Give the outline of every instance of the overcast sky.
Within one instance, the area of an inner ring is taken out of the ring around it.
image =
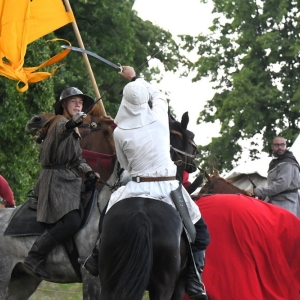
[[[199,0],[188,0],[184,1],[176,0],[136,0],[134,8],[142,19],[151,21],[152,23],[161,27],[166,30],[170,31],[174,37],[179,34],[186,34],[195,35],[207,32],[207,28],[212,24],[213,17],[211,12],[213,8],[211,3],[207,4],[201,4]],[[199,145],[203,145],[209,143],[212,136],[218,135],[219,129],[218,125],[208,124],[196,125],[196,121],[205,104],[205,100],[212,98],[214,93],[207,78],[196,83],[192,83],[191,78],[179,78],[179,75],[171,73],[165,73],[163,81],[158,85],[160,89],[170,92],[169,97],[171,100],[171,104],[177,116],[177,119],[180,120],[182,114],[187,111],[189,112],[190,122],[188,128],[195,133],[195,142]]]

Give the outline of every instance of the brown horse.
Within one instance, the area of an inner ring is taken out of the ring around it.
[[[80,143],[83,157],[95,172],[99,173],[102,180],[106,181],[111,177],[116,159],[115,149],[112,135],[113,127],[113,120],[101,116],[99,107],[96,104],[84,120],[79,129],[82,138]],[[169,120],[170,132],[171,156],[178,168],[177,173],[181,181],[182,171],[185,170],[189,173],[196,171],[196,166],[194,162],[195,157],[197,154],[197,147],[194,141],[194,134],[186,128],[189,122],[188,114],[187,112],[183,114],[181,122],[176,121],[173,117]],[[36,134],[48,120],[55,116],[53,113],[44,113],[33,116],[30,121],[26,124],[25,130],[32,134]],[[196,190],[204,180],[201,174],[194,181],[187,189],[190,194]],[[186,149],[177,149],[178,145],[181,145],[182,143],[187,144]],[[96,188],[101,189],[102,184],[98,183]]]
[[[198,195],[198,196],[206,194],[241,194],[249,196],[251,196],[251,193],[247,191],[241,189],[235,186],[229,181],[221,177],[220,176],[217,169],[214,169],[214,173],[210,176],[205,170],[199,169],[202,171],[204,171],[205,177],[207,181],[205,183],[201,189]]]
[[[91,111],[87,115],[83,122],[79,127],[79,131],[81,135],[80,145],[82,149],[82,155],[94,171],[100,174],[100,176],[103,181],[107,181],[110,177],[113,171],[116,159],[115,149],[112,136],[113,128],[113,119],[106,118],[100,115],[100,109],[96,104]],[[26,125],[25,129],[30,133],[37,133],[42,128],[46,121],[56,116],[52,113],[45,113],[43,114],[35,115]],[[97,186],[98,189],[103,186],[99,183]]]

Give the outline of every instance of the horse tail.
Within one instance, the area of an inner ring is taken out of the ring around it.
[[[134,212],[128,221],[126,231],[126,245],[120,252],[114,273],[115,274],[121,274],[118,284],[115,289],[113,299],[139,300],[142,299],[144,291],[146,290],[149,282],[153,259],[152,238],[152,223],[148,216],[141,212]]]

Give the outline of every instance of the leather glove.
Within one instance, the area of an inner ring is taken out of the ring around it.
[[[93,171],[88,171],[85,175],[87,179],[84,183],[85,187],[85,191],[87,192],[93,189],[95,186],[99,178],[99,175]]]
[[[71,118],[66,124],[66,128],[67,130],[71,130],[75,128],[76,127],[78,127],[81,123],[82,125],[83,120],[86,116],[87,115],[83,112],[80,112],[78,113]]]

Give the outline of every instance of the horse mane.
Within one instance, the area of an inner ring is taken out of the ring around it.
[[[100,118],[100,122],[103,127],[103,133],[104,135],[107,139],[113,149],[115,149],[115,146],[113,138],[113,131],[114,119],[109,116],[103,116],[100,104],[97,102],[93,107],[89,113],[90,114],[96,117],[98,117]]]
[[[50,119],[46,121],[42,128],[40,130],[38,135],[35,139],[36,143],[40,144],[45,138],[48,132],[48,131],[53,123],[53,122],[57,116],[55,114],[54,116],[50,118]]]
[[[100,116],[100,122],[103,127],[103,133],[104,135],[107,139],[110,145],[114,150],[115,152],[115,146],[113,138],[113,129],[114,121],[112,118],[108,118],[103,116]]]
[[[221,180],[230,186],[231,190],[233,187],[238,195],[238,193],[243,194],[248,196],[252,196],[252,193],[249,191],[247,191],[236,186],[234,186],[231,180],[228,180],[220,176],[218,171],[215,167],[214,169],[214,173],[211,176],[204,170],[200,168],[199,169],[200,171],[204,171],[205,175],[205,176],[207,180],[204,184],[202,188],[204,188],[206,184],[207,185],[215,180]],[[199,195],[201,194],[201,190],[200,189]]]
[[[183,143],[185,146],[188,141],[187,131],[183,129],[180,122],[174,119],[170,119],[169,117],[169,128],[171,133],[173,131],[171,130],[181,133],[183,141]]]
[[[93,107],[89,113],[95,116],[96,117],[100,117],[102,116],[101,109],[99,102],[97,102]]]

